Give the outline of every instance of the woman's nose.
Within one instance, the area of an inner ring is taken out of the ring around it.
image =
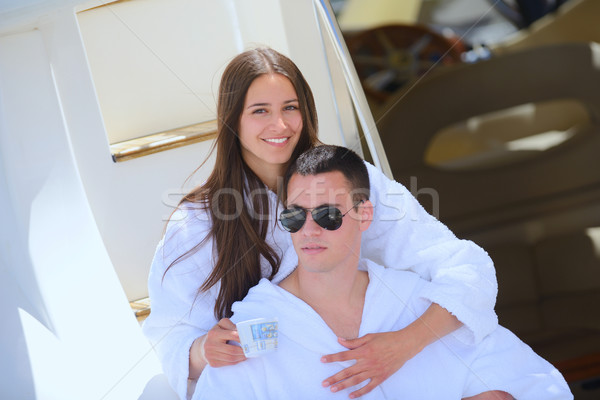
[[[287,127],[286,123],[282,114],[274,114],[271,122],[270,129],[275,132],[280,132],[284,131]]]

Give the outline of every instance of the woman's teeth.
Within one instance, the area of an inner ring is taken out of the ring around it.
[[[277,138],[275,139],[264,139],[265,141],[273,143],[283,143],[289,139],[287,138]]]

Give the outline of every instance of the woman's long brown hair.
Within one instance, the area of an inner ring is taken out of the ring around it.
[[[208,235],[189,251],[181,255],[170,264],[167,271],[178,262],[193,255],[209,238],[213,238],[216,262],[211,273],[199,288],[198,293],[206,291],[220,282],[220,287],[214,310],[216,319],[232,316],[231,307],[234,302],[243,299],[251,287],[256,285],[261,278],[261,255],[271,265],[270,280],[278,272],[281,260],[280,255],[268,245],[265,239],[269,223],[276,224],[276,217],[260,218],[269,215],[269,201],[265,185],[242,159],[239,135],[239,124],[247,91],[252,82],[261,75],[277,73],[287,77],[293,85],[297,95],[303,124],[301,134],[290,160],[295,160],[301,153],[317,144],[317,114],[311,89],[298,68],[290,59],[270,48],[257,48],[237,55],[226,67],[220,82],[217,108],[218,128],[216,143],[216,160],[214,168],[206,183],[184,196],[178,205],[196,204],[207,211],[211,218],[212,226]],[[250,204],[253,210],[247,209]]]

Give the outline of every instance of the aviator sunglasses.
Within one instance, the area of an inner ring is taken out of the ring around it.
[[[355,207],[364,202],[364,200],[359,200],[346,213],[342,213],[338,208],[326,205],[320,206],[313,209],[307,209],[299,207],[294,207],[283,210],[280,214],[279,220],[284,228],[291,233],[295,233],[299,231],[307,220],[307,212],[310,212],[313,220],[321,227],[331,231],[339,229],[342,225],[343,217],[349,213]]]

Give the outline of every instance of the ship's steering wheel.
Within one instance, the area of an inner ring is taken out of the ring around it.
[[[461,61],[461,54],[465,51],[465,47],[457,37],[446,37],[424,26],[414,25],[386,25],[352,34],[346,34],[345,40],[366,94],[370,101],[377,103],[382,103],[393,93],[409,81],[427,72],[436,66],[453,64]]]

